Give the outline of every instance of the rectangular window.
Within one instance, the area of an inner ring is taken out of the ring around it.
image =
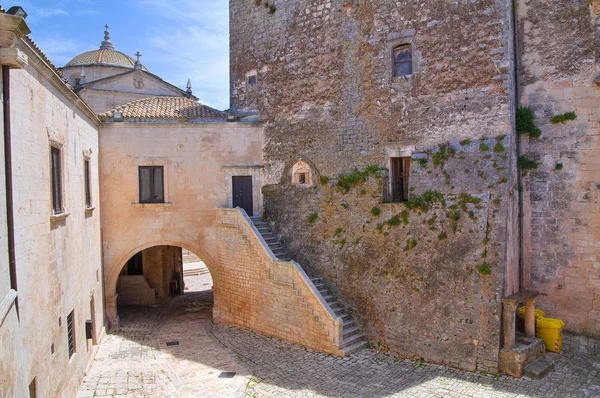
[[[164,203],[164,175],[163,166],[139,166],[139,203]]]
[[[86,207],[91,209],[92,205],[90,177],[90,163],[89,159],[85,159],[84,164],[84,177],[85,193]]]
[[[52,198],[53,214],[60,214],[63,212],[62,193],[62,186],[61,163],[61,158],[60,149],[53,147],[51,149],[51,168]]]
[[[307,173],[300,173],[299,176],[299,184],[306,184],[307,178],[306,179]]]
[[[390,175],[384,179],[384,202],[404,202],[408,200],[409,192],[410,157],[390,158],[391,168]]]
[[[412,73],[412,53],[410,44],[405,44],[397,46],[393,49],[393,76],[395,77],[411,75]]]
[[[74,310],[68,315],[67,320],[68,345],[69,357],[70,359],[76,351],[75,340],[74,316]]]
[[[247,84],[250,85],[255,85],[257,82],[257,77],[256,75],[252,75],[247,77]]]

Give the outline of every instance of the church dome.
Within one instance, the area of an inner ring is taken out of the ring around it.
[[[79,66],[102,65],[124,67],[132,69],[141,69],[145,71],[148,70],[137,61],[138,65],[136,68],[136,61],[131,57],[119,51],[115,50],[110,38],[110,34],[108,30],[108,24],[106,27],[104,40],[101,44],[100,49],[86,52],[76,56],[64,66],[65,68],[70,67]]]

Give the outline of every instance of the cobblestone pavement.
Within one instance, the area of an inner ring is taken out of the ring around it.
[[[186,283],[192,292],[156,307],[140,307],[120,309],[122,330],[105,338],[77,396],[225,397],[491,397],[600,397],[600,340],[565,334],[562,354],[549,353],[556,362],[555,370],[540,381],[464,372],[441,366],[406,360],[399,360],[372,350],[364,350],[347,358],[338,358],[237,328],[213,325],[210,320],[211,287],[209,275],[186,277]],[[232,379],[217,378],[222,371],[238,372]],[[168,341],[180,341],[178,346],[165,346]]]

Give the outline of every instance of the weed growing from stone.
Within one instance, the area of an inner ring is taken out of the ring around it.
[[[341,206],[347,210],[349,209],[349,205],[346,203],[341,203]]]
[[[471,142],[471,140],[470,139],[467,139],[463,140],[459,142],[461,146],[466,147],[464,146],[468,146]]]
[[[479,147],[479,151],[484,152],[485,152],[489,150],[489,146],[482,142]]]
[[[356,170],[350,173],[343,173],[338,175],[338,180],[337,185],[342,188],[347,192],[354,186],[365,182],[370,175],[376,175],[380,171],[385,169],[375,165],[370,165],[365,168],[365,170],[361,171]]]
[[[540,138],[542,131],[535,125],[535,117],[534,113],[532,109],[528,107],[518,107],[516,114],[516,129],[519,134],[526,134],[533,138]]]
[[[417,240],[415,239],[409,239],[411,238],[407,239],[405,248],[403,250],[406,252],[412,250],[417,244]]]
[[[444,208],[446,203],[442,193],[436,190],[430,190],[425,192],[421,195],[412,195],[406,203],[406,208],[409,210],[420,210],[425,213],[429,211],[431,205],[435,203],[441,203]]]
[[[554,124],[558,124],[559,123],[564,124],[568,121],[577,119],[577,116],[575,112],[565,112],[567,113],[560,114],[553,117],[553,118],[549,121]]]
[[[420,158],[417,160],[420,166],[422,167],[426,167],[428,162],[428,159],[426,158]]]
[[[409,212],[406,210],[404,210],[400,212],[399,215],[404,225],[408,225],[409,221]]]
[[[314,222],[318,219],[318,215],[317,213],[313,213],[308,216],[308,220],[309,224],[314,224]]]
[[[339,234],[343,232],[343,228],[339,227],[335,230],[334,236],[338,236]]]
[[[441,232],[438,236],[438,240],[442,240],[447,239],[448,236],[446,232]]]
[[[500,153],[505,151],[505,147],[503,146],[501,142],[497,142],[493,149],[494,152],[499,153]]]
[[[401,220],[399,216],[400,215],[395,215],[386,222],[389,227],[398,226],[401,224]]]
[[[373,207],[371,210],[371,214],[376,217],[380,216],[381,212],[381,209],[378,207]]]
[[[518,165],[523,171],[527,171],[533,169],[537,169],[539,164],[535,161],[526,157],[527,156],[519,156],[518,161]]]
[[[490,264],[486,262],[484,262],[482,263],[477,265],[477,269],[480,274],[484,275],[488,275],[492,274],[492,268]]]
[[[331,177],[324,176],[320,176],[319,181],[321,185],[325,185],[328,184],[331,179],[329,178]]]
[[[482,200],[478,197],[472,196],[468,194],[462,193],[458,195],[457,203],[458,205],[463,211],[467,212],[468,208],[468,204],[478,205],[481,201]]]
[[[445,163],[450,157],[454,157],[455,153],[454,148],[450,147],[446,144],[441,144],[438,151],[432,154],[432,160],[434,168],[438,167],[443,168]]]
[[[564,167],[563,163],[556,163],[555,168],[555,170],[559,171],[563,169]]]

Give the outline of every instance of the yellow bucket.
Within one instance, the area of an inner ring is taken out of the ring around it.
[[[562,338],[561,329],[565,326],[565,322],[559,319],[547,318],[542,317],[536,320],[536,336],[544,341],[548,351],[556,352],[560,352],[562,349]]]
[[[540,318],[544,317],[545,313],[543,310],[539,309],[535,309],[535,319],[537,320]],[[525,313],[525,308],[524,306],[519,309],[519,317],[522,319],[524,319]]]

